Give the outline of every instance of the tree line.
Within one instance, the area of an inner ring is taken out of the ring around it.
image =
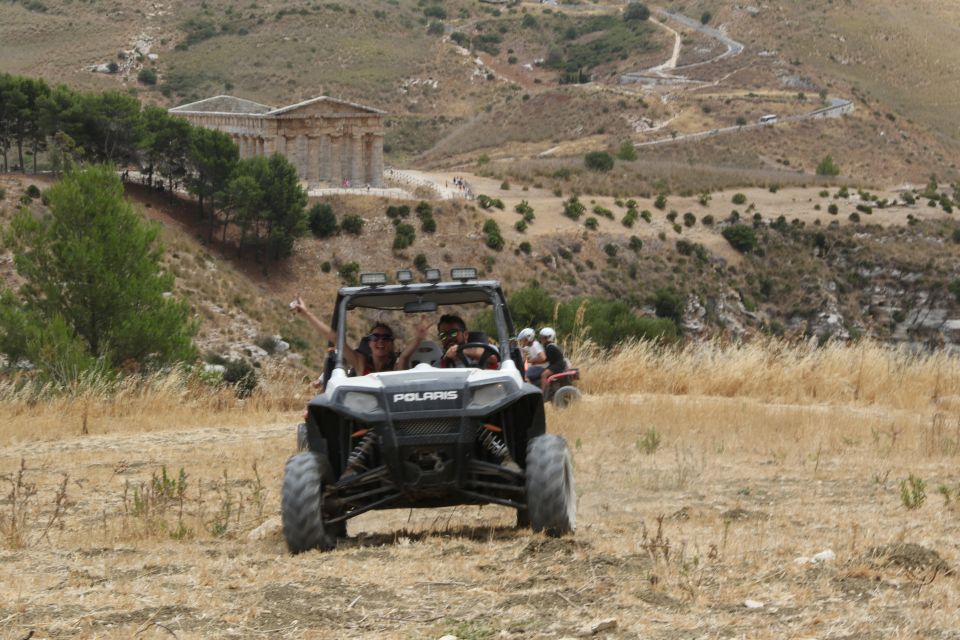
[[[52,87],[43,80],[0,73],[0,159],[3,171],[38,171],[38,158],[45,155],[47,168],[59,172],[79,163],[104,164],[116,167],[134,164],[140,168],[147,184],[172,191],[181,184],[198,199],[198,214],[204,224],[207,243],[213,241],[219,231],[221,242],[226,242],[230,228],[234,229],[239,252],[252,248],[258,261],[287,258],[292,252],[295,239],[307,232],[306,194],[300,186],[296,170],[283,156],[257,157],[240,160],[238,147],[225,132],[195,126],[169,114],[165,108],[141,105],[135,96],[120,91],[79,92],[62,85]]]

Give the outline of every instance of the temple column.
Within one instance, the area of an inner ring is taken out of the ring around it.
[[[352,152],[351,155],[351,168],[350,173],[352,186],[359,186],[364,182],[363,159],[363,136],[359,133],[354,133],[351,137]]]
[[[315,183],[320,180],[320,168],[319,164],[320,146],[320,142],[318,138],[314,136],[307,136],[307,156],[308,182]]]
[[[331,144],[330,135],[326,133],[321,133],[319,140],[319,168],[321,181],[331,181]]]
[[[255,156],[264,156],[265,140],[261,137],[257,137],[255,140],[256,146]]]
[[[294,150],[293,155],[295,159],[294,163],[297,168],[298,175],[301,180],[308,180],[307,147],[307,136],[300,134],[295,138],[294,145]]]
[[[342,146],[343,136],[339,136],[331,139],[330,144],[331,157],[330,168],[330,174],[329,179],[336,186],[340,186],[342,181]]]
[[[374,133],[370,135],[371,141],[370,159],[369,163],[371,172],[371,185],[378,188],[383,186],[383,134],[379,133]]]
[[[277,136],[273,136],[264,139],[262,144],[264,156],[268,156],[272,155],[276,152],[277,142]]]

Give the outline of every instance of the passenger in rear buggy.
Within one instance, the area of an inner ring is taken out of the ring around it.
[[[549,378],[553,375],[567,370],[566,359],[561,349],[555,344],[556,332],[551,328],[545,327],[541,329],[539,336],[541,344],[543,345],[547,360],[547,365],[540,374],[539,380],[539,384],[544,395],[547,396],[549,385]],[[537,384],[531,379],[531,383]]]

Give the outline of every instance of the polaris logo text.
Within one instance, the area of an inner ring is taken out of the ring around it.
[[[447,391],[429,391],[425,392],[401,393],[394,394],[393,398],[393,402],[411,402],[441,400],[457,400],[459,395],[457,390],[451,390]]]

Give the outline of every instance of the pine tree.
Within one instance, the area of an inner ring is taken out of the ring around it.
[[[11,358],[26,357],[51,371],[69,357],[79,369],[97,363],[114,368],[132,359],[145,366],[159,366],[196,357],[192,341],[197,326],[190,321],[188,305],[167,297],[173,286],[173,276],[163,270],[160,263],[163,249],[158,240],[159,226],[146,223],[124,198],[122,184],[109,166],[70,171],[47,192],[51,214],[41,218],[24,208],[13,219],[3,238],[13,252],[16,269],[25,281],[16,297],[9,290],[0,293],[0,350]]]

